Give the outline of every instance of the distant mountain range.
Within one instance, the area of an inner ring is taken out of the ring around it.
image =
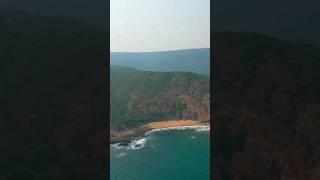
[[[142,70],[157,71],[179,71],[192,72],[205,75],[210,75],[210,48],[204,48],[200,49],[189,49],[172,51],[152,52],[141,52],[137,53],[125,52],[111,52],[110,65],[118,65],[132,67]]]
[[[136,127],[145,123],[155,121],[159,121],[171,119],[190,119],[207,121],[209,120],[210,96],[210,84],[209,77],[188,72],[161,72],[143,71],[132,68],[119,66],[111,66],[110,93],[111,115],[111,124],[118,129],[122,129]]]

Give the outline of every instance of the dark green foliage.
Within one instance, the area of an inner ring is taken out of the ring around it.
[[[186,110],[187,106],[187,104],[183,102],[179,101],[177,102],[176,103],[176,111],[179,115],[180,114],[184,111]]]
[[[195,103],[203,104],[201,101],[204,95],[209,95],[209,79],[207,76],[203,76],[192,73],[182,72],[160,72],[142,71],[131,68],[118,66],[111,66],[111,90],[110,94],[111,112],[111,121],[114,126],[121,128],[138,126],[144,123],[158,120],[173,119],[177,119],[186,110],[187,104],[186,100],[182,96],[189,96],[195,99]]]

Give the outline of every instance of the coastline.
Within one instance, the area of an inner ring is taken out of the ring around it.
[[[137,128],[134,128],[121,131],[111,131],[110,136],[110,144],[120,143],[121,144],[125,145],[138,138],[146,135],[146,133],[163,129],[169,129],[180,128],[178,127],[184,128],[202,126],[208,125],[210,123],[197,120],[168,120],[164,121],[161,121],[148,123]]]
[[[183,126],[193,126],[201,124],[201,122],[200,121],[192,120],[167,120],[169,121],[152,122],[145,125],[143,126],[153,130],[151,129],[167,128]]]

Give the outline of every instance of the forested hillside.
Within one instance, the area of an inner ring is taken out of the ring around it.
[[[142,71],[132,68],[117,66],[111,66],[111,94],[110,98],[111,110],[111,122],[114,127],[121,129],[121,128],[136,127],[145,123],[153,121],[158,121],[172,119],[193,119],[207,121],[209,120],[209,105],[210,101],[209,90],[210,86],[209,77],[187,72],[162,72]]]

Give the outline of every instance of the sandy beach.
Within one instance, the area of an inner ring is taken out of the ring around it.
[[[146,124],[146,125],[143,126],[150,129],[169,128],[171,127],[186,126],[193,126],[201,124],[201,122],[200,121],[192,120],[170,120],[168,121],[154,122]]]
[[[110,136],[111,143],[120,142],[127,142],[137,137],[142,135],[148,131],[155,129],[166,128],[170,128],[184,126],[192,126],[201,125],[202,123],[201,121],[193,120],[165,120],[167,121],[152,122],[144,125],[137,128],[124,130],[120,131],[114,131],[116,130],[111,131]]]

